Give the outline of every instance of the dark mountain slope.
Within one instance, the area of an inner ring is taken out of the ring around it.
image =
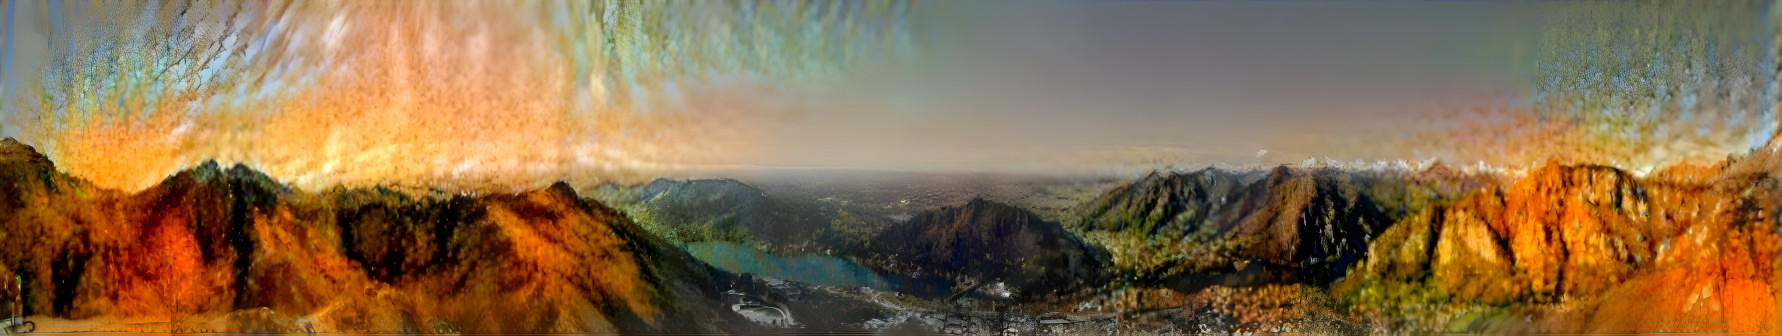
[[[1198,225],[1204,225],[1215,208],[1225,205],[1228,197],[1244,186],[1243,176],[1209,168],[1189,173],[1174,172],[1164,173],[1154,172],[1130,184],[1118,186],[1104,193],[1094,201],[1092,213],[1096,216],[1085,222],[1087,230],[1114,231],[1147,235],[1191,231]]]
[[[1187,173],[1152,174],[1125,186],[1116,188],[1100,196],[1078,227],[1116,246],[1129,249],[1132,254],[1119,262],[1121,268],[1142,278],[1162,278],[1185,274],[1237,271],[1244,262],[1257,260],[1278,268],[1292,268],[1302,281],[1323,282],[1338,278],[1364,254],[1367,240],[1390,221],[1368,195],[1362,192],[1354,176],[1334,169],[1303,170],[1279,167],[1257,178],[1211,169]]]
[[[1038,216],[1023,209],[977,198],[961,206],[923,211],[906,223],[893,226],[872,239],[853,254],[867,263],[896,273],[941,276],[968,283],[1005,282],[1019,298],[1035,298],[1040,295],[1068,291],[1084,285],[1100,285],[1106,261],[1106,252],[1090,246],[1056,223],[1040,220]]]
[[[666,229],[665,233],[674,239],[682,241],[731,241],[740,242],[753,239],[757,231],[763,230],[767,224],[775,221],[773,214],[778,210],[774,203],[762,191],[733,180],[700,180],[680,181],[657,179],[642,189],[634,201],[642,209],[648,210],[642,216]]]

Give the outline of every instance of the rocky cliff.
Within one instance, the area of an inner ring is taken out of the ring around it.
[[[29,147],[7,138],[0,145],[0,222],[0,238],[12,242],[0,248],[0,263],[24,280],[27,313],[68,318],[168,323],[160,331],[520,332],[713,332],[737,320],[717,303],[730,278],[647,233],[610,208],[582,199],[564,183],[522,193],[442,197],[412,196],[380,188],[309,192],[292,190],[245,166],[224,169],[211,162],[173,175],[152,188],[132,194],[96,188],[79,179],[60,174],[49,160]]]
[[[1369,257],[1346,286],[1365,302],[1396,304],[1406,300],[1379,294],[1427,287],[1452,302],[1504,305],[1550,304],[1564,309],[1527,308],[1527,331],[1554,332],[1706,331],[1775,331],[1776,323],[1775,285],[1782,240],[1778,240],[1776,210],[1782,203],[1775,181],[1766,173],[1717,176],[1720,168],[1682,167],[1641,178],[1611,167],[1550,163],[1505,186],[1472,191],[1450,203],[1433,206],[1385,231],[1370,247]],[[1704,170],[1684,173],[1675,169]]]

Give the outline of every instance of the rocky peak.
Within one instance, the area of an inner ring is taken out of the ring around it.
[[[641,230],[617,212],[582,199],[564,182],[524,193],[457,196],[448,199],[414,198],[384,189],[336,189],[319,193],[294,190],[243,164],[226,167],[211,160],[169,176],[159,184],[132,194],[84,186],[78,179],[56,174],[48,160],[15,140],[0,140],[0,233],[32,237],[31,242],[0,247],[0,259],[25,280],[27,313],[77,319],[104,317],[169,320],[189,316],[240,316],[228,312],[251,309],[264,323],[236,331],[293,331],[289,321],[302,316],[321,330],[376,332],[435,330],[442,324],[418,324],[414,315],[449,322],[449,330],[528,333],[577,331],[712,332],[729,322],[712,300],[727,277]],[[553,293],[546,299],[532,294]],[[661,323],[666,320],[698,323]]]
[[[1083,223],[1088,229],[1161,234],[1168,232],[1184,232],[1204,223],[1206,216],[1227,204],[1227,197],[1242,184],[1238,175],[1210,168],[1197,171],[1161,173],[1154,171],[1145,177],[1126,185],[1117,187],[1104,193],[1095,203],[1092,214]]]
[[[26,163],[53,167],[53,165],[46,156],[38,152],[34,147],[22,143],[11,137],[0,139],[0,164]]]
[[[1376,203],[1356,187],[1358,177],[1338,169],[1306,169],[1278,166],[1265,172],[1237,173],[1206,169],[1190,173],[1153,174],[1127,185],[1114,188],[1097,199],[1083,226],[1087,229],[1121,233],[1115,239],[1143,240],[1144,244],[1164,244],[1168,251],[1180,250],[1197,251],[1186,255],[1171,252],[1135,251],[1134,271],[1145,277],[1168,278],[1174,275],[1233,271],[1233,262],[1263,261],[1275,267],[1296,269],[1304,281],[1319,283],[1337,279],[1364,254],[1367,241],[1389,221]]]

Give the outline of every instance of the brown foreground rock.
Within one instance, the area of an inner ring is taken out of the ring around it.
[[[565,184],[515,194],[415,197],[383,189],[306,192],[292,190],[242,165],[224,171],[212,162],[177,174],[150,189],[131,194],[95,188],[82,180],[60,174],[49,160],[29,147],[7,138],[0,143],[0,237],[10,242],[0,249],[0,262],[24,278],[26,314],[136,322],[169,322],[189,331],[485,332],[500,333],[580,332],[714,332],[738,321],[719,306],[720,288],[729,288],[729,278],[647,233],[610,208],[582,199]]]

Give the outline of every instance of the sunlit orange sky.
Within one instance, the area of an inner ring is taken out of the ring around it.
[[[107,187],[136,190],[205,160],[246,164],[301,188],[378,184],[474,189],[531,188],[562,179],[586,184],[705,174],[752,166],[1095,173],[1195,166],[1400,160],[1519,166],[1557,157],[1642,169],[1681,160],[1711,160],[1765,146],[1774,130],[1776,28],[1768,2],[1601,3],[1061,2],[583,2],[140,2],[99,4],[26,0],[5,2],[4,43],[0,45],[0,132],[37,146],[68,172]]]

